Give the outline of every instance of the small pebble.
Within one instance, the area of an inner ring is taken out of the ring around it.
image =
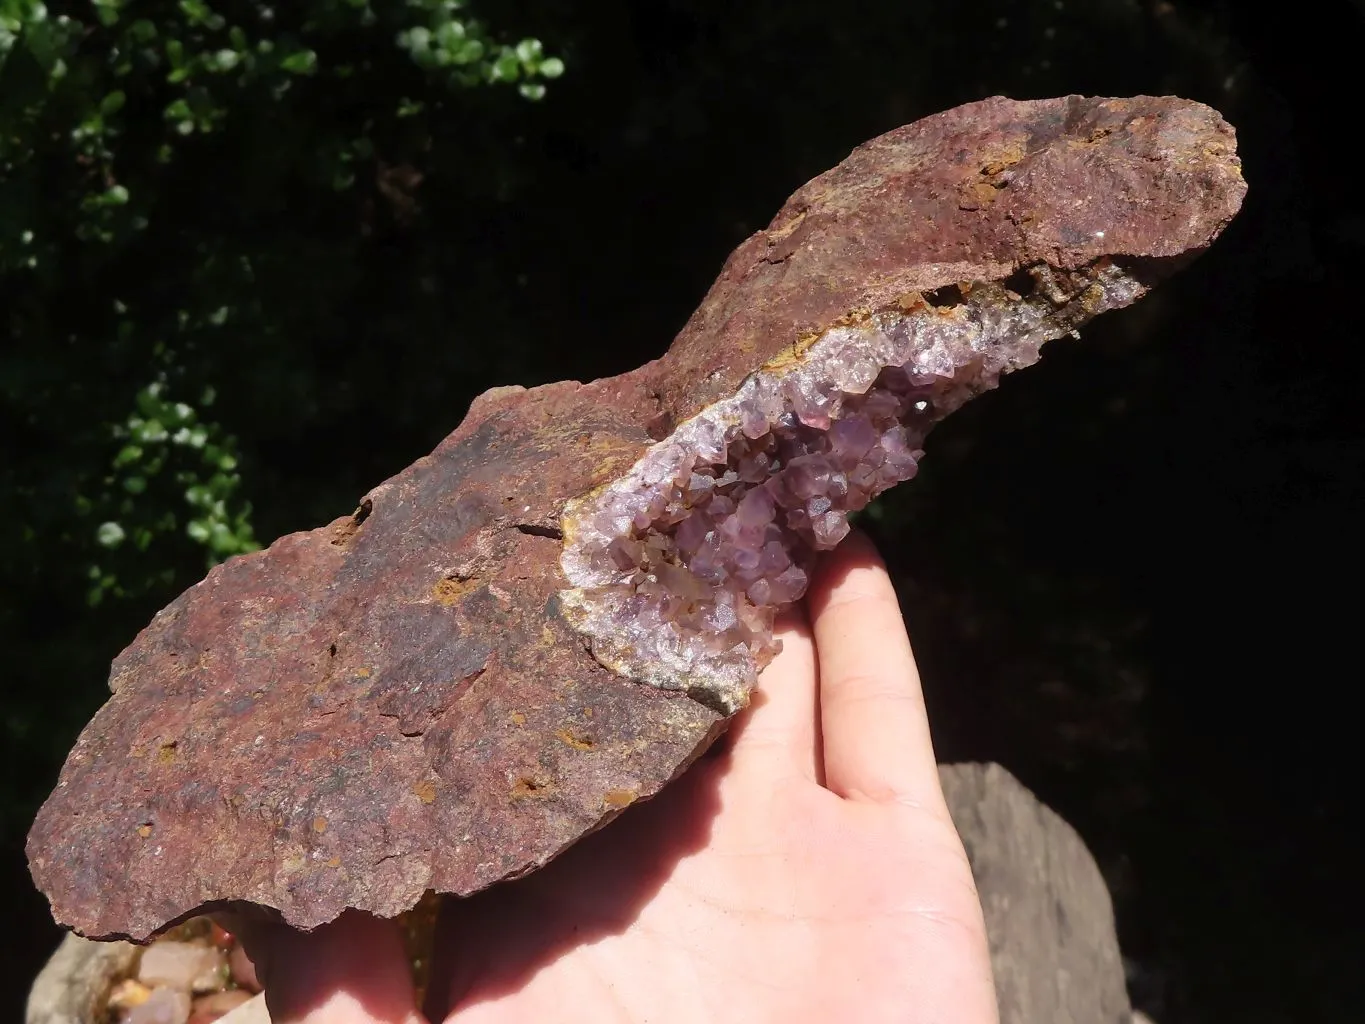
[[[223,990],[228,983],[230,975],[227,954],[218,948],[210,947],[213,954],[212,961],[206,964],[203,970],[192,981],[191,989],[194,994],[201,994],[217,992]]]
[[[183,991],[212,991],[222,988],[226,980],[222,952],[210,946],[164,939],[153,944],[143,952],[138,971],[138,980],[149,987],[163,986]]]
[[[127,1010],[139,1005],[147,1000],[151,994],[151,989],[137,981],[133,979],[126,979],[117,983],[109,993],[107,1004],[112,1010],[119,1011]]]
[[[120,1019],[122,1024],[187,1024],[191,1009],[191,999],[185,992],[166,987],[158,987],[153,990],[145,1001],[129,1010]]]

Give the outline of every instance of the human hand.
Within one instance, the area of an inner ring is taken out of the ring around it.
[[[968,864],[940,789],[917,671],[891,584],[870,543],[855,534],[821,564],[806,602],[808,622],[795,615],[783,632],[784,650],[763,673],[751,707],[738,717],[718,756],[707,756],[655,799],[641,805],[532,876],[447,905],[427,1005],[451,1024],[503,1022],[916,1021],[992,1024],[997,1018],[983,918]],[[400,942],[390,923],[350,914],[308,936],[279,929],[255,942],[275,1023],[417,1021]]]

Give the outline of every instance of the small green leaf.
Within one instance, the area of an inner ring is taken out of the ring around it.
[[[452,56],[456,64],[470,64],[482,59],[486,51],[485,47],[482,41],[478,39],[469,39],[464,42]]]
[[[124,541],[126,534],[124,529],[118,522],[108,521],[99,526],[96,533],[97,542],[102,546],[111,549],[116,548]]]
[[[452,20],[442,24],[436,29],[435,38],[438,45],[453,50],[457,49],[462,43],[466,36],[465,26],[462,22]]]
[[[132,464],[140,460],[143,454],[143,449],[137,445],[128,445],[122,448],[114,460],[113,464],[115,468],[122,468]]]
[[[93,0],[92,5],[96,10],[96,16],[102,25],[107,28],[116,24],[119,19],[119,0]]]
[[[311,50],[302,50],[288,56],[281,61],[280,68],[295,74],[311,74],[317,69],[317,54]]]
[[[521,64],[515,52],[508,50],[501,54],[493,64],[492,71],[493,80],[514,81],[519,77],[521,70]]]
[[[149,420],[135,427],[133,435],[137,441],[144,443],[155,443],[165,441],[169,436],[165,427],[158,420]]]
[[[548,79],[555,79],[561,76],[564,72],[565,66],[562,60],[556,57],[550,57],[541,62],[538,69],[540,75]]]

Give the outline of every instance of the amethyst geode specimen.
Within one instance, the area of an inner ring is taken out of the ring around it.
[[[743,706],[758,672],[777,651],[771,632],[776,611],[804,596],[811,554],[835,546],[849,531],[848,516],[888,487],[915,476],[925,436],[933,424],[978,392],[994,387],[1002,373],[1036,362],[1040,346],[1088,316],[1132,302],[1143,290],[1136,273],[1105,260],[1070,276],[1038,265],[1021,282],[960,284],[946,306],[920,300],[827,330],[795,358],[764,367],[747,378],[733,396],[708,406],[649,451],[629,472],[599,493],[570,504],[564,521],[570,527],[562,566],[575,588],[563,596],[570,619],[591,637],[597,658],[633,679],[687,692],[729,714]]]
[[[772,616],[803,593],[811,558],[847,533],[847,516],[883,489],[913,476],[931,425],[1097,313],[1131,303],[1162,275],[1209,245],[1238,210],[1244,191],[1232,131],[1210,108],[1174,98],[1066,99],[1029,102],[990,99],[934,116],[871,141],[793,195],[769,228],[744,242],[665,356],[619,378],[486,393],[438,449],[367,494],[355,514],[220,566],[160,613],[112,666],[110,699],[82,733],[29,837],[30,869],[61,922],[91,936],[144,938],[196,910],[241,900],[276,909],[290,924],[312,928],[351,906],[388,916],[412,906],[426,890],[463,894],[532,870],[678,774],[721,733],[773,653]]]

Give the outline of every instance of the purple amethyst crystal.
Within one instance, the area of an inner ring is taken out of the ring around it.
[[[973,395],[993,387],[1003,373],[1034,363],[1042,343],[1070,329],[1067,311],[1079,297],[1089,315],[1129,303],[1143,290],[1139,280],[1114,264],[1098,264],[1065,280],[1053,275],[1024,297],[996,284],[978,286],[953,307],[920,305],[830,329],[808,346],[801,358],[776,360],[750,375],[733,396],[708,406],[646,452],[630,473],[566,509],[567,542],[561,565],[573,588],[560,595],[572,621],[591,638],[595,657],[618,671],[664,689],[682,689],[729,712],[742,705],[757,675],[780,648],[771,633],[778,609],[803,597],[813,556],[838,544],[850,532],[848,517],[884,490],[915,475],[930,427]]]

